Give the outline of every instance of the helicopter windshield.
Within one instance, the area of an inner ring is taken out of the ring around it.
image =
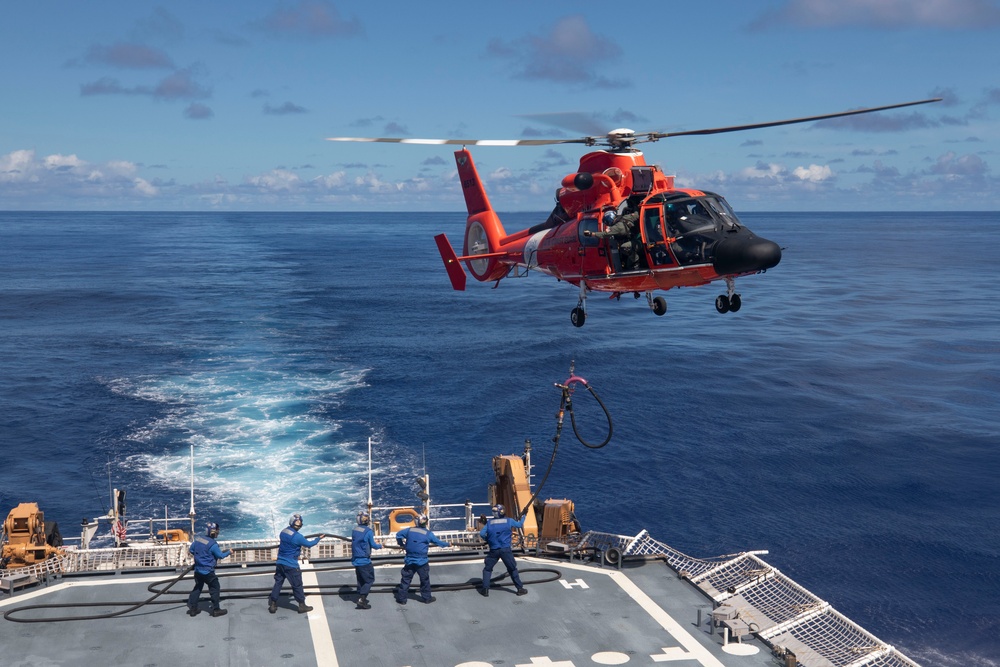
[[[707,192],[704,196],[698,197],[683,196],[665,201],[665,217],[669,233],[673,236],[704,233],[720,229],[731,229],[740,224],[735,213],[724,198]]]
[[[706,253],[719,239],[719,232],[737,229],[740,224],[736,215],[724,198],[713,193],[706,192],[700,197],[678,192],[665,195],[662,199],[664,212],[663,220],[666,235],[674,238],[671,246],[678,261],[682,266],[705,263],[709,261]]]

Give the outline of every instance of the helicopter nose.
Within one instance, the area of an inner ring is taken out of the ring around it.
[[[716,248],[713,262],[713,266],[717,274],[722,275],[750,273],[761,271],[774,267],[781,261],[781,249],[777,244],[769,240],[757,237],[751,238],[734,238],[723,240]]]

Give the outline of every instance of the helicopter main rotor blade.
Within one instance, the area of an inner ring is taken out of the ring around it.
[[[581,143],[592,145],[594,140],[590,138],[564,139],[478,140],[474,139],[433,139],[411,138],[395,138],[381,137],[377,138],[355,137],[328,137],[327,141],[350,142],[385,143],[393,143],[427,145],[458,145],[467,146],[471,145],[484,146],[536,146],[558,144]]]
[[[808,122],[854,115],[863,114],[930,103],[941,101],[941,97],[885,106],[853,110],[829,114],[784,120],[763,123],[675,132],[657,132],[641,133],[647,135],[649,141],[655,141],[662,138],[697,135],[707,135],[757,129]]]

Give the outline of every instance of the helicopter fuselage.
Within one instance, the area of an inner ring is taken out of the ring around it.
[[[775,243],[757,237],[741,223],[724,198],[711,192],[674,188],[673,177],[663,174],[658,167],[646,165],[641,153],[633,150],[622,153],[599,151],[583,156],[579,171],[566,177],[557,193],[558,206],[549,219],[558,224],[525,237],[511,236],[496,249],[508,251],[509,262],[528,269],[539,271],[576,285],[583,283],[589,290],[613,292],[639,292],[703,285],[716,280],[756,273],[774,267],[780,260],[780,249]],[[631,213],[635,222],[628,236],[601,238],[593,234],[603,232],[607,222]],[[630,244],[627,256],[622,246]]]
[[[776,243],[756,236],[742,224],[724,198],[712,192],[674,187],[674,179],[655,166],[647,165],[641,152],[632,148],[590,152],[581,159],[578,171],[565,177],[556,193],[557,204],[545,222],[508,235],[488,199],[469,152],[465,148],[455,154],[469,213],[462,256],[457,258],[444,234],[435,237],[455,289],[465,289],[465,274],[458,263],[463,262],[478,281],[497,281],[523,270],[538,271],[579,287],[581,296],[572,321],[580,327],[585,316],[583,306],[587,291],[610,292],[614,298],[630,292],[637,296],[645,293],[652,309],[659,315],[667,310],[664,299],[651,297],[651,292],[726,280],[728,293],[717,298],[716,307],[721,313],[740,309],[741,299],[732,289],[735,277],[762,272],[778,264],[782,252]]]

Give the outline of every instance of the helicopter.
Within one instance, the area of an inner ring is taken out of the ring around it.
[[[494,282],[495,289],[506,276],[523,276],[533,269],[579,288],[579,299],[569,318],[576,328],[585,325],[587,292],[608,292],[613,300],[631,293],[637,301],[644,294],[649,308],[658,317],[667,313],[667,300],[653,292],[725,281],[726,291],[714,300],[718,313],[739,312],[743,297],[735,290],[735,279],[765,272],[780,263],[781,247],[773,241],[757,236],[741,222],[724,197],[711,191],[675,187],[674,177],[649,164],[635,145],[680,136],[707,135],[766,128],[883,111],[941,101],[936,98],[923,100],[771,122],[674,132],[636,132],[627,128],[613,129],[608,134],[569,139],[524,139],[502,140],[330,137],[330,141],[380,142],[431,145],[462,145],[454,154],[468,213],[462,256],[457,255],[445,233],[434,237],[453,289],[463,291],[467,283],[466,267],[479,282]],[[467,146],[537,146],[554,144],[581,144],[599,149],[581,156],[577,170],[564,177],[556,192],[556,205],[545,221],[508,235],[491,203]]]

